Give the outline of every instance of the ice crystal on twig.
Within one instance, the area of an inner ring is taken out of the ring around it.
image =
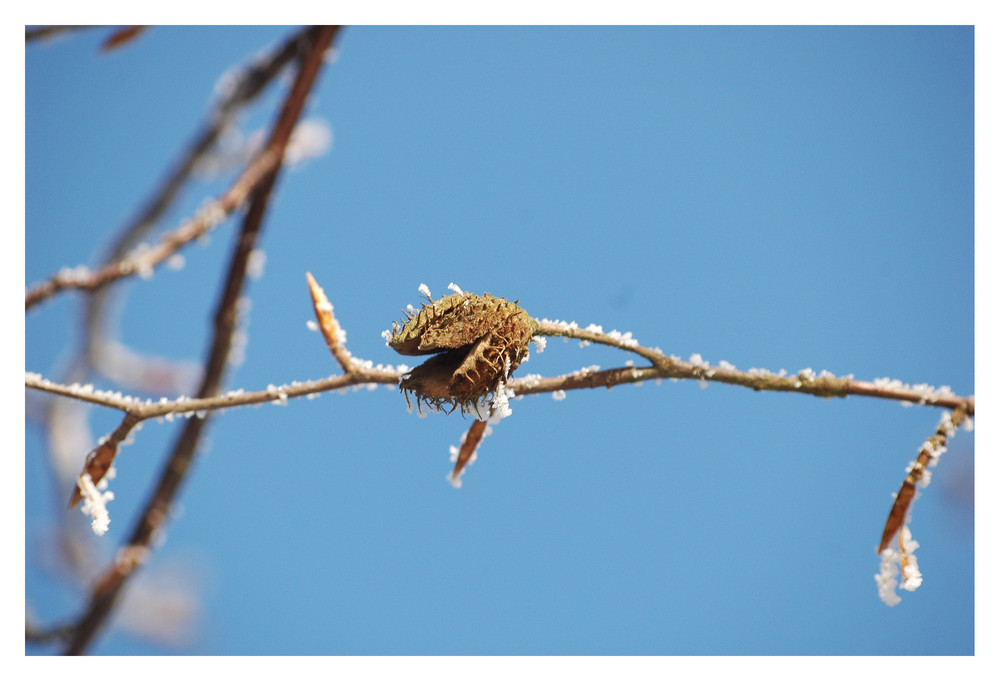
[[[85,515],[89,515],[92,520],[91,526],[96,535],[102,536],[107,532],[110,522],[110,517],[106,507],[106,503],[114,499],[114,493],[107,489],[107,479],[112,478],[114,469],[110,469],[100,483],[96,485],[86,471],[79,476],[77,482],[83,501],[81,510]]]

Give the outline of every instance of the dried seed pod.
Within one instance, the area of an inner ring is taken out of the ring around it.
[[[515,302],[485,294],[456,293],[424,305],[415,313],[409,313],[402,326],[394,322],[388,345],[403,355],[435,354],[431,358],[402,377],[399,385],[407,396],[413,392],[419,405],[421,401],[438,410],[448,405],[468,411],[487,394],[495,391],[525,357],[529,341],[538,329],[537,322]]]

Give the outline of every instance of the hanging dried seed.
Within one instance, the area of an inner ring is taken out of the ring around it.
[[[407,314],[407,320],[401,325],[394,323],[388,345],[402,355],[435,355],[402,377],[400,383],[401,390],[416,397],[418,405],[423,402],[434,408],[459,407],[463,412],[468,411],[487,394],[494,392],[525,357],[529,341],[538,329],[537,322],[515,303],[486,294],[456,293],[424,305],[419,311]]]

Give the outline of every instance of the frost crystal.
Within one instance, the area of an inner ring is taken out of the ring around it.
[[[263,275],[266,262],[266,252],[261,249],[257,248],[252,250],[249,255],[246,267],[246,273],[248,278],[252,280],[257,280]]]
[[[880,572],[875,577],[879,592],[880,599],[891,607],[902,601],[895,589],[899,586],[898,576],[902,573],[902,588],[909,591],[915,591],[922,583],[922,576],[919,570],[914,552],[919,547],[919,543],[914,540],[908,527],[904,524],[900,531],[900,546],[899,550],[889,547],[881,552]]]
[[[333,134],[328,122],[321,118],[316,117],[300,121],[295,127],[286,149],[283,162],[289,165],[296,165],[308,159],[322,156],[331,148],[333,139]]]
[[[893,549],[887,548],[881,553],[880,573],[875,575],[875,580],[878,586],[879,598],[890,607],[898,604],[902,600],[896,592],[896,588],[898,585],[897,577],[899,573],[898,560],[899,556]]]
[[[92,520],[92,529],[96,535],[101,536],[105,534],[109,527],[110,517],[105,504],[114,499],[114,494],[110,491],[99,491],[98,487],[94,484],[90,475],[85,472],[79,477],[77,482],[83,497],[83,504],[80,510],[86,515],[90,515]],[[101,482],[101,490],[107,487],[106,479],[114,476],[110,469]]]
[[[616,330],[613,330],[606,335],[626,347],[633,347],[638,346],[638,341],[632,337],[631,332],[625,332],[623,333]]]

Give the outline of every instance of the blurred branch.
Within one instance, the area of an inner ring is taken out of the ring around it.
[[[217,309],[214,334],[198,396],[202,398],[215,395],[220,388],[236,322],[236,305],[246,279],[246,270],[250,255],[257,241],[280,166],[281,157],[321,68],[325,54],[339,27],[314,27],[308,29],[309,47],[302,57],[298,74],[275,124],[267,147],[262,157],[272,156],[278,164],[262,180],[253,195],[230,265],[229,272]],[[194,453],[209,419],[199,418],[187,422],[175,445],[158,484],[130,538],[114,563],[97,581],[87,609],[79,621],[66,650],[66,654],[79,654],[83,652],[104,623],[127,580],[146,559],[153,536],[167,518],[174,498],[186,476]]]
[[[163,236],[156,247],[134,249],[135,245],[148,233],[177,198],[199,162],[214,146],[239,110],[258,97],[263,90],[301,51],[307,33],[303,31],[296,34],[277,50],[260,57],[234,77],[225,95],[214,108],[207,122],[138,215],[123,229],[104,260],[105,265],[94,272],[84,266],[62,269],[44,281],[30,286],[24,298],[26,310],[64,290],[75,289],[94,291],[122,278],[136,274],[145,275],[179,249],[217,225],[239,206],[279,161],[273,154],[262,153],[220,197],[206,206],[175,230]],[[92,299],[87,316],[90,328],[103,327],[99,322],[104,308],[103,299]]]
[[[25,29],[25,39],[26,43],[54,38],[70,32],[78,31],[87,29],[98,28],[98,26],[82,25],[54,25],[50,26],[41,26]]]
[[[37,627],[26,617],[25,626],[25,640],[29,642],[38,643],[46,643],[64,640],[70,637],[73,631],[73,625],[69,624],[60,625],[43,628]]]
[[[121,48],[133,41],[144,32],[149,27],[142,25],[134,25],[132,26],[125,26],[115,30],[102,43],[100,49],[106,52]]]

